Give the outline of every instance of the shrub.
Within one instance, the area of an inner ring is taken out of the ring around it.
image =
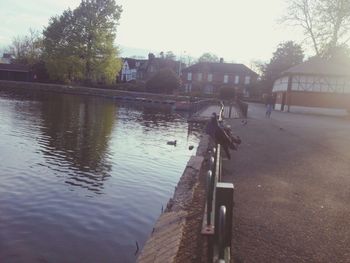
[[[146,91],[154,93],[159,93],[172,94],[174,91],[180,87],[180,80],[179,78],[173,70],[166,68],[167,69],[162,69],[157,73],[149,80],[147,81],[146,86]]]

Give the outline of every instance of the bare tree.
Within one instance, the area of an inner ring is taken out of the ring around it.
[[[286,16],[282,18],[283,21],[291,23],[292,25],[296,25],[302,28],[308,40],[311,40],[312,45],[316,55],[325,57],[329,56],[333,49],[339,46],[346,44],[350,39],[349,33],[350,25],[350,0],[294,0],[289,1],[288,12]]]
[[[13,38],[12,43],[8,48],[9,53],[11,53],[14,57],[17,62],[20,62],[26,64],[32,64],[36,62],[40,57],[42,52],[42,41],[41,36],[39,32],[32,29],[29,29],[29,34],[25,36],[18,36]]]

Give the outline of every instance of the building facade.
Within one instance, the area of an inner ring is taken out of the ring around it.
[[[303,108],[344,109],[350,110],[350,75],[349,66],[343,64],[335,61],[329,61],[318,58],[315,58],[293,67],[282,73],[282,74],[274,83],[273,90],[272,90],[276,97],[276,102],[275,109],[283,111],[290,111]]]
[[[122,60],[123,62],[121,70],[119,76],[119,81],[122,82],[127,82],[138,79],[138,74],[139,70],[141,67],[147,60],[143,60],[130,58],[123,58]]]
[[[143,60],[130,58],[123,58],[123,65],[119,75],[119,81],[124,82],[128,82],[134,80],[147,81],[162,69],[168,68],[173,70],[176,74],[180,75],[181,69],[185,67],[184,64],[174,60],[161,57],[155,57],[154,53],[149,53],[148,58]]]
[[[182,70],[182,84],[184,92],[189,93],[195,91],[207,94],[214,94],[219,92],[220,88],[227,86],[246,97],[249,97],[249,87],[257,81],[258,74],[242,64],[228,63],[224,63],[222,59],[219,63],[213,62],[200,62]]]

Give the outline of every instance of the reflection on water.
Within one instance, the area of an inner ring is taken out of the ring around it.
[[[49,103],[42,104],[42,117],[44,124],[42,131],[44,140],[39,142],[47,146],[41,150],[47,158],[47,163],[63,163],[70,166],[70,169],[75,172],[69,174],[65,182],[69,184],[84,187],[98,193],[103,187],[103,183],[109,176],[111,169],[111,165],[106,157],[108,144],[113,127],[117,108],[110,102],[106,101],[102,104],[100,99],[89,98],[87,102],[76,96],[58,96],[55,93],[47,98]]]
[[[194,152],[188,151],[188,145],[197,145],[199,130],[188,127],[185,118],[167,109],[161,110],[145,105],[118,105],[115,101],[99,98],[38,92],[17,92],[0,90],[0,163],[2,164],[0,174],[0,262],[134,262],[135,241],[142,245],[150,232],[155,220],[159,215],[161,207],[171,195],[189,157]],[[177,147],[167,145],[166,141],[175,139],[179,142]]]

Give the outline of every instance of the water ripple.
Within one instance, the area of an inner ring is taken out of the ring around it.
[[[28,93],[5,92],[0,90],[0,160],[2,167],[0,174],[0,262],[132,262],[136,259],[133,254],[136,240],[142,246],[151,230],[155,220],[171,195],[189,157],[193,152],[188,151],[188,145],[197,145],[198,137],[188,133],[188,125],[183,119],[169,111],[164,112],[154,109],[138,108],[119,106],[110,100],[95,98],[45,93]],[[166,141],[176,139],[178,143],[176,147],[167,145]]]

